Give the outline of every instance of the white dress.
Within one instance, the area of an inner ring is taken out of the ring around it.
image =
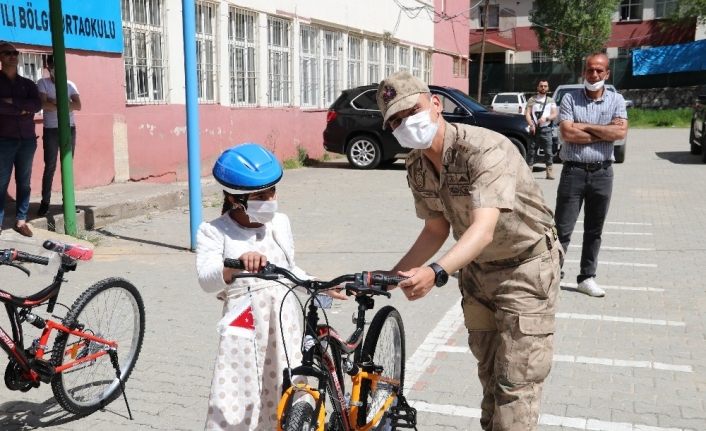
[[[246,228],[231,219],[227,214],[200,226],[197,238],[197,271],[200,284],[204,291],[225,295],[224,315],[244,302],[250,300],[255,328],[251,337],[226,332],[221,337],[211,388],[208,413],[205,429],[234,431],[265,430],[270,431],[277,428],[276,411],[281,392],[282,372],[287,366],[285,347],[291,366],[297,366],[301,360],[301,310],[293,292],[276,282],[251,278],[237,279],[231,284],[225,283],[222,278],[223,258],[237,258],[247,251],[256,251],[266,256],[270,262],[289,269],[301,278],[309,278],[301,269],[297,268],[293,260],[294,250],[289,219],[283,214],[277,213],[272,221],[259,228]],[[281,331],[285,334],[283,343]],[[280,309],[282,325],[280,329]]]

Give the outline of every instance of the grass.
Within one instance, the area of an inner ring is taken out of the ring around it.
[[[629,128],[655,128],[664,127],[685,128],[690,127],[690,123],[692,115],[692,108],[666,109],[654,109],[628,108]]]
[[[310,158],[307,151],[304,147],[298,146],[297,149],[297,156],[293,158],[287,159],[283,161],[283,165],[284,169],[295,169],[300,168],[306,166],[311,166],[321,162],[325,162],[330,160],[333,158],[329,152],[325,152],[322,157],[318,159]]]

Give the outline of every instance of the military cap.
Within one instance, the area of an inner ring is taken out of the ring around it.
[[[416,104],[419,94],[430,92],[429,87],[423,82],[406,71],[400,71],[392,74],[380,82],[377,90],[376,99],[379,107],[383,115],[383,129],[387,127],[387,123],[390,117],[396,113],[411,108]]]

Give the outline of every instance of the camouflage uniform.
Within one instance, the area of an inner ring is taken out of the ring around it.
[[[477,208],[497,208],[501,210],[492,241],[472,263],[460,270],[459,284],[462,295],[462,304],[470,349],[478,361],[478,374],[483,387],[482,415],[481,424],[484,430],[535,430],[538,422],[542,383],[548,375],[552,364],[554,321],[560,277],[560,245],[557,241],[552,212],[546,205],[542,194],[525,162],[509,140],[501,135],[483,128],[447,123],[442,156],[442,172],[438,175],[429,160],[418,150],[412,151],[407,160],[408,182],[413,193],[418,217],[425,219],[444,217],[452,227],[454,237],[457,241],[470,225],[470,212]]]

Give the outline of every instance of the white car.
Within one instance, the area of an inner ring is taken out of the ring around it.
[[[524,94],[519,92],[508,92],[504,93],[499,93],[494,96],[491,105],[492,111],[508,113],[519,114],[524,115],[524,112],[527,102]]]

